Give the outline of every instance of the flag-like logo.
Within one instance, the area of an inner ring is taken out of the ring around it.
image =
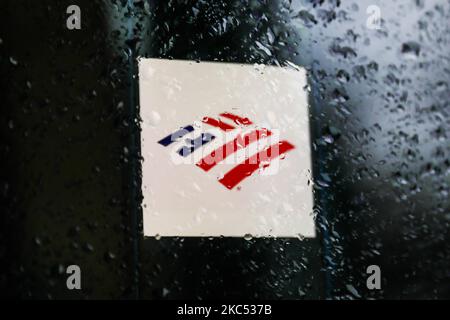
[[[220,237],[243,237],[250,234],[254,237],[315,237],[315,228],[313,207],[311,143],[309,125],[308,96],[306,70],[300,67],[267,66],[217,62],[200,62],[142,58],[139,63],[139,83],[141,131],[141,150],[143,227],[145,236]]]
[[[202,152],[200,161],[196,161],[195,165],[203,171],[208,172],[217,165],[233,156],[240,150],[245,149],[252,144],[257,144],[263,140],[265,142],[258,145],[254,154],[250,154],[246,153],[245,159],[223,175],[218,180],[221,184],[230,190],[239,185],[240,182],[249,177],[259,170],[265,169],[270,166],[273,161],[281,158],[286,153],[295,148],[293,144],[286,140],[279,140],[276,135],[273,135],[273,130],[269,130],[265,128],[258,128],[250,119],[228,112],[220,113],[218,118],[208,117],[204,117],[201,122],[205,124],[197,135],[191,138],[185,137],[195,132],[195,126],[190,124],[180,128],[158,141],[160,145],[167,147],[185,138],[185,144],[179,146],[174,150],[179,157],[189,157],[195,152]],[[204,147],[217,138],[217,131],[224,133],[221,135],[223,143],[211,151],[203,153]],[[215,128],[215,133],[210,130]]]

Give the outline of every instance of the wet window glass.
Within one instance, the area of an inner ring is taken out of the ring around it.
[[[361,1],[348,0],[200,1],[107,0],[103,1],[0,1],[1,176],[0,285],[3,297],[29,299],[211,299],[215,298],[290,299],[449,299],[450,249],[448,232],[450,220],[450,105],[449,87],[450,79],[450,2],[437,0]]]

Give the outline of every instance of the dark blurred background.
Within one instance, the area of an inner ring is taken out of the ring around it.
[[[423,299],[450,298],[450,251],[448,227],[450,222],[449,97],[450,65],[450,2],[442,0],[356,1],[166,1],[51,1],[1,0],[0,5],[0,51],[1,151],[0,192],[2,213],[0,229],[0,287],[3,297],[33,299],[105,299],[227,298],[334,299],[383,298],[388,299]],[[308,68],[310,76],[312,137],[317,225],[320,237],[314,241],[295,239],[165,239],[143,238],[141,226],[139,160],[139,115],[136,61],[138,56],[180,59],[285,65],[288,61]],[[73,263],[82,269],[82,291],[66,289],[66,268]],[[382,290],[366,289],[366,267],[373,264],[381,266]],[[81,8],[81,30],[66,29],[67,7],[73,3]]]

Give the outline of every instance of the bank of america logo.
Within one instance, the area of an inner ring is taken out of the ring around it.
[[[196,166],[207,173],[211,171],[220,163],[235,163],[235,166],[218,179],[218,182],[230,190],[236,187],[245,179],[250,177],[257,172],[267,172],[266,168],[273,167],[275,162],[278,166],[278,160],[283,158],[286,153],[294,149],[294,145],[287,141],[279,139],[278,130],[258,127],[246,117],[242,117],[232,113],[226,112],[220,114],[218,118],[205,117],[198,123],[182,127],[158,141],[161,146],[168,147],[176,143],[174,151],[177,157],[193,159]],[[220,142],[211,148],[218,139]],[[179,142],[184,142],[180,147]]]

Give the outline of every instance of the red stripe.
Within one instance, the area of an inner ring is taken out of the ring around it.
[[[234,126],[230,125],[219,120],[213,119],[215,118],[204,117],[202,121],[203,122],[212,126],[217,127],[224,131],[231,130],[235,128]]]
[[[225,174],[223,178],[218,181],[229,189],[231,189],[241,182],[244,179],[252,174],[262,166],[266,168],[270,163],[265,163],[270,161],[295,148],[293,145],[286,141],[282,141],[278,143],[278,147],[276,144],[270,146],[269,148],[254,155],[235,167]],[[262,161],[264,164],[262,165]]]
[[[223,145],[217,149],[213,151],[207,156],[200,160],[196,165],[203,169],[204,171],[208,171],[218,163],[225,159],[225,158],[239,150],[244,148],[250,144],[264,137],[270,136],[271,132],[266,129],[259,129],[251,131],[243,136],[239,135],[233,140]]]
[[[221,113],[220,116],[233,120],[237,125],[249,125],[253,123],[247,118],[245,118],[232,114],[232,113],[224,112],[226,113]]]

